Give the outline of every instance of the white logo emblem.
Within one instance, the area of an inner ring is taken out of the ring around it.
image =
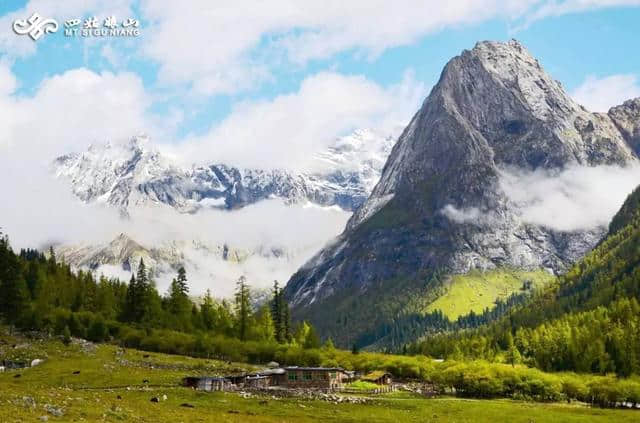
[[[44,33],[55,33],[58,29],[58,23],[53,19],[43,19],[38,13],[34,13],[28,20],[17,20],[13,22],[13,29],[16,34],[21,35],[30,34],[28,35],[36,42]]]

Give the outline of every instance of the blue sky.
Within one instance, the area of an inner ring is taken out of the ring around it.
[[[400,126],[408,120],[450,59],[479,40],[520,40],[555,78],[588,107],[601,109],[640,93],[640,56],[637,52],[640,39],[640,2],[632,0],[609,1],[585,0],[547,1],[543,0],[454,2],[449,6],[433,2],[399,4],[390,9],[388,2],[321,3],[309,3],[300,10],[300,3],[269,2],[267,9],[255,2],[228,7],[219,2],[189,2],[189,6],[176,6],[176,2],[119,0],[73,0],[60,5],[58,1],[11,1],[1,3],[0,63],[14,81],[7,93],[11,101],[37,99],[47,82],[60,76],[59,91],[60,105],[81,103],[89,96],[118,96],[121,90],[133,87],[137,96],[113,107],[136,109],[132,121],[121,111],[111,116],[106,106],[101,120],[88,118],[96,132],[89,131],[87,142],[100,141],[100,132],[107,138],[128,137],[126,131],[149,132],[160,143],[206,155],[241,156],[243,149],[252,150],[253,143],[276,145],[293,134],[276,129],[288,123],[270,120],[289,115],[301,137],[331,139],[361,125],[370,126],[388,117]],[[120,21],[131,16],[141,21],[139,38],[100,37],[64,37],[62,24],[66,19],[96,16],[101,20],[113,14]],[[13,20],[28,18],[34,12],[59,20],[59,32],[47,35],[35,42],[10,30]],[[77,91],[81,78],[93,78],[103,92]],[[325,140],[285,140],[289,143],[298,142],[308,144],[304,151],[321,146]],[[75,137],[73,143],[61,144],[60,149],[82,148],[85,142]],[[235,127],[244,124],[257,127],[254,135]],[[228,153],[226,145],[236,142],[235,138],[247,137]],[[343,111],[332,109],[335,103],[347,103]],[[307,116],[301,116],[301,109],[314,111]],[[263,117],[271,123],[261,128]],[[86,72],[81,75],[72,73],[80,68]],[[106,74],[113,75],[113,80],[104,81]],[[313,98],[331,95],[320,102]],[[132,77],[123,84],[122,75]]]

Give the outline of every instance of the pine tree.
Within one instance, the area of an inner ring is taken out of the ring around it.
[[[352,346],[351,353],[355,355],[358,354],[359,354],[359,349],[357,345],[357,344],[354,343]]]
[[[48,262],[49,266],[49,273],[54,274],[56,271],[57,264],[55,252],[52,245],[49,248],[49,258]]]
[[[62,333],[63,341],[64,345],[69,345],[71,342],[71,333],[68,325],[65,325]]]
[[[150,304],[150,287],[151,287],[146,266],[142,258],[141,257],[136,276],[136,302],[134,316],[135,314],[135,321],[140,322],[149,314]]]
[[[328,351],[332,351],[335,350],[335,346],[331,338],[328,338],[325,342],[323,346],[324,349]]]
[[[285,337],[283,321],[284,316],[283,309],[282,298],[278,284],[277,279],[274,282],[273,294],[273,298],[271,304],[271,316],[274,326],[275,334],[275,338],[277,342],[282,343],[285,341]]]
[[[123,313],[123,320],[127,322],[134,322],[138,321],[138,317],[137,313],[139,302],[138,284],[135,277],[132,273],[127,289]]]
[[[516,363],[520,363],[521,357],[520,353],[514,342],[513,337],[510,332],[507,332],[506,337],[507,351],[506,356],[508,364],[509,363],[514,367]]]
[[[315,328],[311,325],[309,325],[309,329],[308,330],[304,341],[303,346],[306,349],[310,349],[319,348],[320,346],[320,341],[316,333]]]
[[[271,341],[275,339],[275,329],[274,324],[269,307],[265,306],[261,308],[257,314],[256,321],[255,339],[262,341]]]
[[[235,301],[236,327],[238,336],[240,340],[245,340],[247,335],[249,324],[251,310],[250,299],[250,291],[244,276],[242,276],[238,279],[236,288]]]
[[[292,338],[291,329],[291,323],[290,310],[288,304],[284,298],[282,291],[280,291],[280,295],[281,299],[283,312],[282,316],[282,323],[284,342],[290,342]]]
[[[14,323],[20,318],[27,304],[28,298],[27,287],[21,271],[20,263],[17,257],[13,252],[9,244],[8,238],[0,233],[0,317],[4,317],[7,322]]]
[[[169,310],[173,315],[177,321],[179,326],[183,327],[188,326],[187,315],[191,308],[192,303],[189,299],[188,294],[189,290],[187,284],[186,273],[184,267],[180,267],[177,277],[172,280],[169,290],[169,297],[168,301],[169,305]]]
[[[211,292],[208,288],[203,299],[203,302],[200,309],[202,317],[203,325],[206,330],[211,330],[214,328],[215,320],[213,305],[213,300],[211,296]]]
[[[185,297],[188,297],[189,289],[187,283],[186,272],[183,266],[181,266],[178,270],[178,274],[176,280],[177,289],[180,294]]]

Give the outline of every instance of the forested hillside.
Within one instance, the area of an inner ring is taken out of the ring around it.
[[[16,254],[12,250],[7,236],[0,236],[0,319],[19,329],[44,331],[68,339],[72,336],[84,338],[97,342],[115,340],[126,346],[175,353],[203,356],[215,356],[226,359],[247,360],[247,355],[259,350],[275,350],[280,345],[296,346],[302,349],[318,347],[320,343],[313,327],[303,322],[292,328],[288,305],[275,281],[272,300],[255,311],[251,305],[251,291],[244,276],[238,280],[234,302],[214,300],[210,292],[206,293],[200,304],[196,305],[190,297],[186,272],[180,268],[166,295],[160,295],[142,259],[128,283],[104,277],[96,279],[91,272],[72,271],[69,265],[57,261],[52,249],[48,256],[35,250],[23,250]]]
[[[640,373],[640,238],[640,189],[635,190],[612,221],[609,234],[597,247],[549,287],[521,306],[516,307],[505,316],[489,326],[475,330],[430,336],[409,346],[409,352],[438,356],[464,356],[494,359],[498,356],[507,357],[507,361],[523,361],[546,370],[571,370],[602,373],[613,372],[623,375]]]

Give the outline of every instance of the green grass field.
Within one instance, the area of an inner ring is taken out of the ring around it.
[[[48,421],[167,422],[309,422],[318,421],[341,422],[552,422],[627,422],[638,421],[640,414],[634,411],[593,409],[580,405],[528,403],[505,400],[468,400],[453,398],[428,399],[401,392],[372,397],[372,402],[365,404],[336,404],[329,402],[296,398],[280,399],[258,396],[246,398],[236,393],[204,393],[177,386],[180,380],[185,375],[202,374],[216,375],[239,371],[252,366],[217,361],[128,350],[124,352],[115,346],[105,345],[87,350],[78,345],[65,346],[57,341],[35,341],[4,337],[0,344],[0,354],[4,357],[43,357],[46,361],[37,367],[0,373],[0,422],[34,422],[47,415]],[[47,405],[64,411],[62,416],[56,416],[47,411]],[[152,397],[161,398],[158,403],[150,402]]]
[[[476,313],[481,313],[487,308],[492,309],[497,299],[506,299],[512,294],[522,292],[521,289],[525,281],[531,281],[533,289],[537,289],[551,282],[556,277],[543,270],[528,272],[504,269],[483,272],[479,271],[472,271],[464,275],[453,275],[442,287],[443,292],[437,299],[427,306],[426,312],[431,312],[439,309],[448,317],[453,320],[472,311]]]

